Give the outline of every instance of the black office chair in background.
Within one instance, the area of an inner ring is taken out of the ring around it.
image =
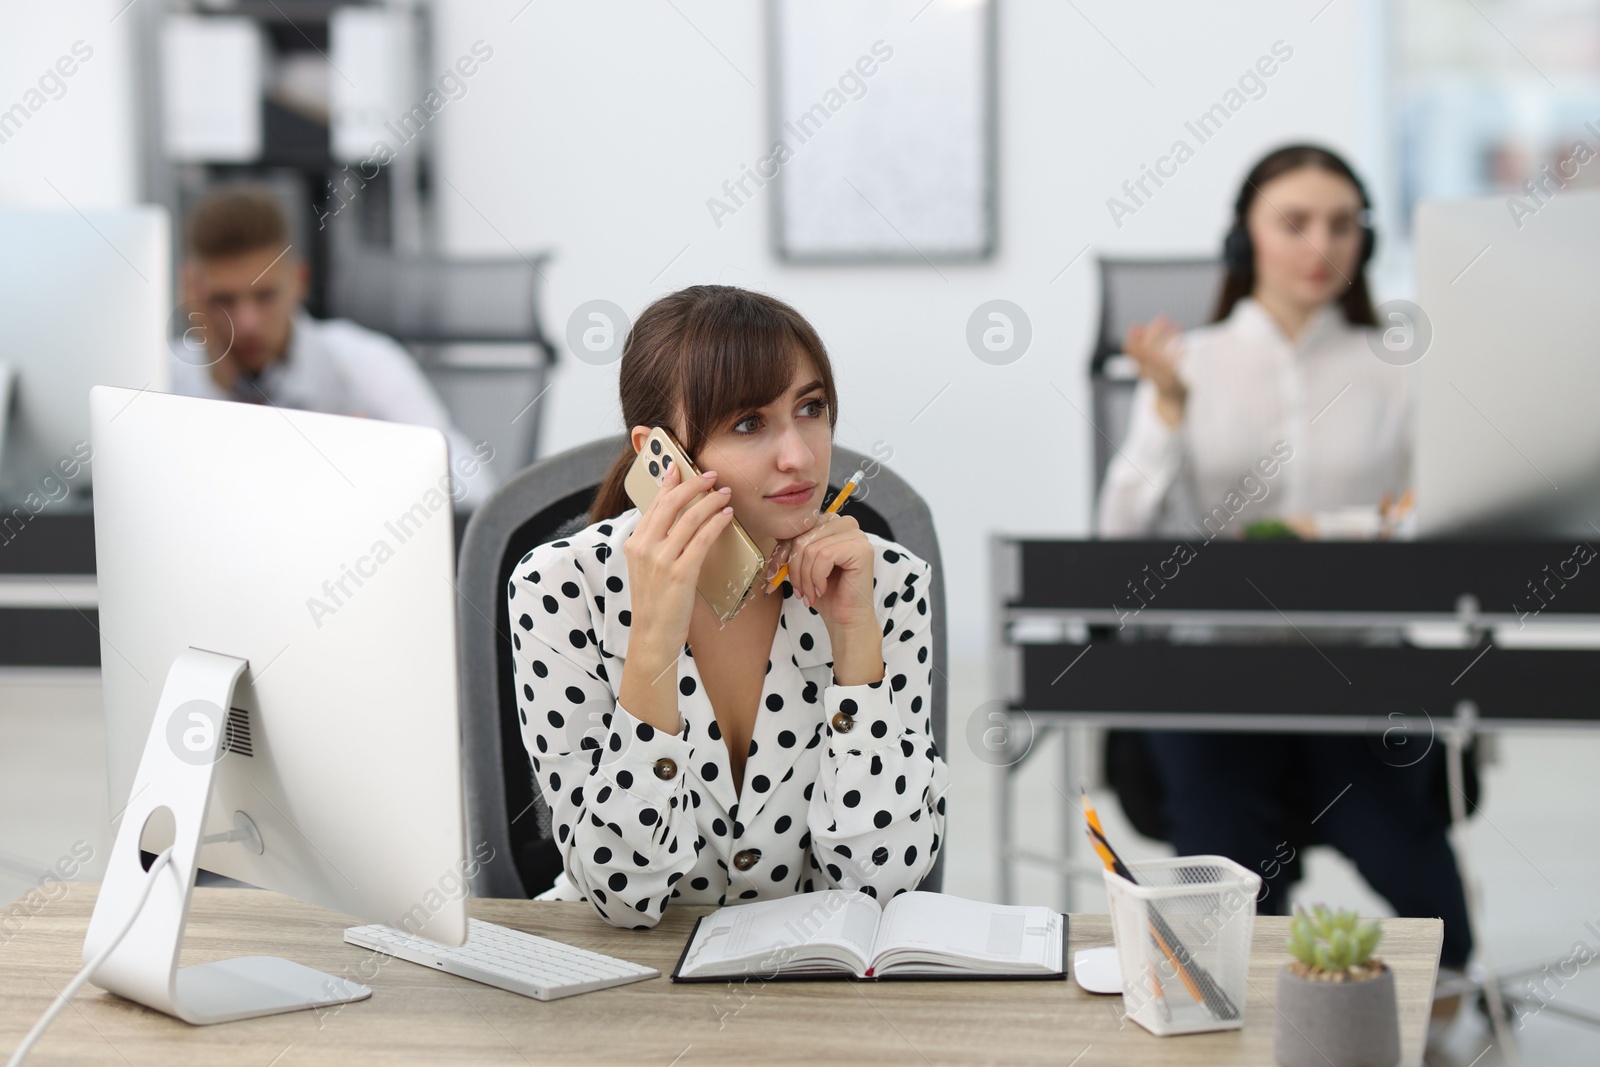
[[[1100,489],[1113,456],[1126,436],[1138,372],[1122,354],[1122,341],[1129,327],[1165,314],[1185,331],[1208,320],[1223,274],[1221,260],[1206,258],[1134,258],[1101,256],[1098,260],[1101,297],[1100,318],[1089,366],[1092,411],[1095,425],[1093,464],[1093,507],[1097,513]],[[1133,826],[1144,835],[1160,842],[1167,839],[1161,784],[1144,743],[1143,731],[1110,729],[1104,733],[1103,772]]]
[[[471,881],[474,896],[526,899],[549,888],[562,868],[548,809],[540,793],[523,743],[512,678],[510,623],[506,589],[516,563],[533,547],[580,530],[591,522],[586,511],[601,480],[626,444],[624,435],[616,435],[552,456],[517,473],[474,513],[462,539],[457,590],[463,731],[469,850],[487,844],[494,852]],[[934,665],[945,663],[946,649],[942,564],[931,514],[922,498],[898,476],[880,465],[869,481],[867,492],[855,495],[841,508],[867,531],[898,542],[930,564],[931,650]],[[945,752],[947,679],[942,670],[933,671],[930,705],[931,725],[937,750]],[[869,469],[870,458],[837,445],[832,448],[828,498],[858,469]],[[921,885],[936,892],[942,885],[943,853]]]
[[[1129,360],[1121,359],[1123,337],[1131,324],[1148,322],[1163,312],[1184,331],[1200,325],[1209,319],[1222,277],[1221,260],[1201,258],[1147,258],[1100,257],[1098,261],[1101,295],[1100,318],[1090,362],[1091,399],[1095,428],[1093,457],[1095,500],[1115,449],[1125,437],[1137,375]]]
[[[1147,322],[1163,313],[1185,331],[1209,321],[1223,275],[1222,261],[1208,258],[1145,258],[1101,257],[1098,261],[1101,284],[1101,316],[1089,368],[1095,425],[1093,482],[1096,506],[1109,463],[1127,432],[1137,373],[1126,358],[1120,359],[1123,338],[1130,324]],[[1168,840],[1162,783],[1145,744],[1143,731],[1114,729],[1104,732],[1102,771],[1134,829],[1155,841]],[[1285,797],[1292,814],[1291,828],[1297,840],[1316,844],[1311,797]],[[1465,782],[1470,806],[1476,806],[1479,793],[1479,755],[1476,740],[1465,751]],[[1448,783],[1442,761],[1431,785],[1433,799],[1445,818],[1449,817]],[[1299,879],[1301,865],[1298,853],[1283,874],[1286,886]]]

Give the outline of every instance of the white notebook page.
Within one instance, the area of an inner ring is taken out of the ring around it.
[[[758,956],[765,968],[778,968],[795,956],[797,948],[807,942],[832,942],[850,945],[864,961],[871,957],[874,932],[881,911],[874,900],[856,892],[826,891],[722,908],[702,920],[698,942],[685,962],[685,969],[716,965],[717,961]]]
[[[1004,906],[927,892],[912,892],[896,898],[887,906],[878,931],[877,948],[894,947],[923,948],[980,959],[1002,961],[1048,961],[1051,957],[1048,940],[1052,934],[1059,939],[1059,927],[1053,922],[1053,911],[1044,907]]]

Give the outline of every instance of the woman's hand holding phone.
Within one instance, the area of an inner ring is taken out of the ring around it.
[[[716,472],[708,471],[684,484],[678,464],[669,464],[661,482],[661,489],[624,544],[631,593],[632,631],[617,700],[636,718],[674,734],[681,728],[677,704],[676,660],[687,639],[701,567],[712,544],[733,519],[729,488],[712,489]]]
[[[859,684],[879,680],[883,675],[882,634],[873,603],[874,549],[856,519],[845,514],[822,512],[809,530],[778,545],[769,564],[769,575],[785,562],[789,565],[788,580],[797,595],[820,615],[829,633],[834,656],[834,675],[841,684]]]

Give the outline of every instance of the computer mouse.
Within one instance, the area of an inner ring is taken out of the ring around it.
[[[1079,986],[1088,992],[1100,994],[1121,994],[1123,990],[1119,959],[1115,945],[1079,950],[1074,953],[1072,975]]]

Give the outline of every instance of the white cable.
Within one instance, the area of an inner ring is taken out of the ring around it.
[[[142,911],[158,875],[171,859],[172,850],[171,846],[158,855],[147,872],[148,876],[136,904],[124,925],[94,959],[88,962],[68,984],[29,1032],[7,1062],[7,1067],[20,1067],[25,1057],[50,1025],[66,1006],[81,986],[87,982],[123,940]]]
[[[1481,899],[1470,861],[1465,805],[1463,751],[1465,742],[1463,729],[1459,724],[1449,729],[1446,739],[1447,774],[1452,822],[1457,830],[1456,856],[1463,887],[1469,928],[1480,959],[1483,975],[1483,990],[1488,1002],[1491,1026],[1502,1055],[1511,1067],[1520,1067],[1520,1054],[1507,1029],[1499,981],[1492,964],[1481,917]]]

